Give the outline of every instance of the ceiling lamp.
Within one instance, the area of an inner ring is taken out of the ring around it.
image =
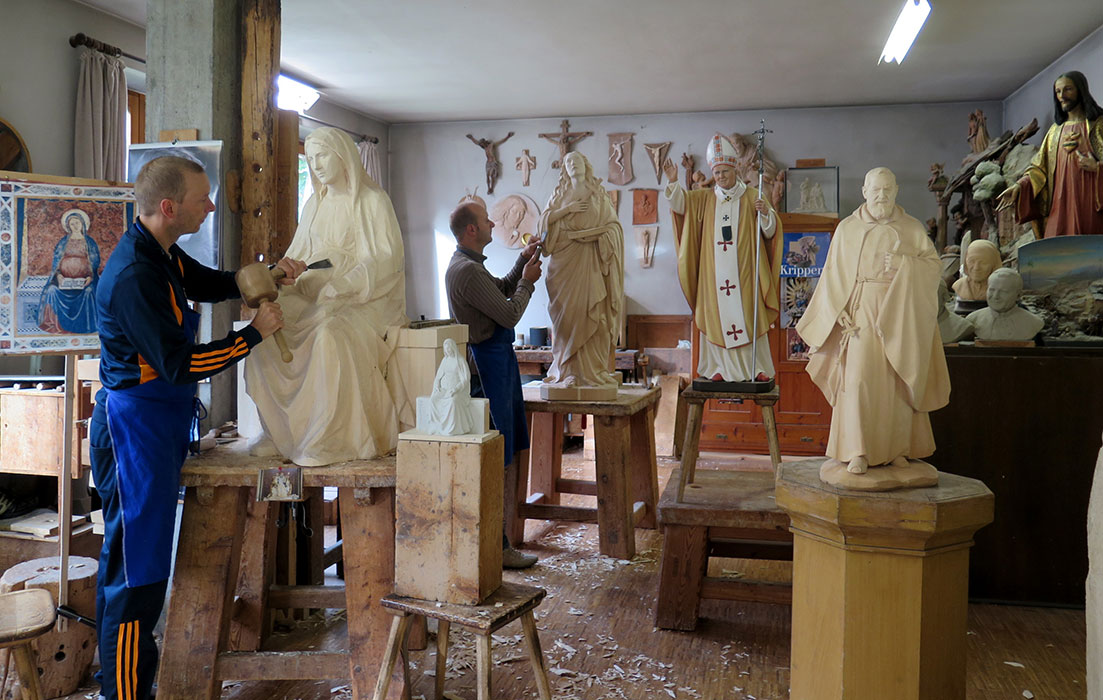
[[[906,0],[894,27],[889,36],[878,63],[896,61],[899,65],[903,61],[916,37],[921,29],[931,10],[928,0]]]
[[[320,94],[317,90],[306,84],[281,74],[277,77],[277,108],[285,110],[293,110],[302,115],[313,106],[319,98]]]

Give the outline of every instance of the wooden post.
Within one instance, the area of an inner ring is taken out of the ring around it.
[[[243,141],[242,210],[241,265],[256,262],[260,254],[266,261],[272,258],[272,238],[277,229],[277,209],[276,117],[275,113],[276,79],[279,72],[281,20],[279,0],[243,0],[243,25],[242,100],[241,104]]]
[[[818,478],[822,458],[782,464],[776,487],[776,504],[789,513],[794,538],[791,697],[803,700],[863,700],[867,698],[892,698],[896,700],[963,700],[966,696],[966,639],[968,554],[975,531],[992,520],[994,497],[981,481],[940,472],[938,486],[879,493],[850,491],[829,486]]]
[[[284,255],[289,246],[297,226],[298,202],[299,114],[292,110],[278,110],[278,120],[276,170],[276,204],[274,237],[271,241],[270,250],[274,260]]]

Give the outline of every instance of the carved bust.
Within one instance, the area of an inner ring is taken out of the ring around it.
[[[968,301],[979,301],[985,299],[989,275],[994,271],[1000,268],[1002,263],[999,248],[992,242],[983,239],[972,241],[967,248],[965,260],[965,275],[953,284],[953,289],[958,298]]]
[[[987,290],[988,307],[972,313],[965,319],[974,326],[977,338],[981,340],[1030,340],[1042,330],[1044,323],[1042,318],[1018,306],[1017,302],[1021,293],[1023,284],[1021,276],[1014,270],[1002,268],[992,273],[988,279]]]

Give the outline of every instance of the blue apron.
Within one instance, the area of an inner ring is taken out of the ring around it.
[[[513,331],[498,325],[493,335],[485,341],[469,345],[477,368],[485,397],[489,399],[489,407],[494,427],[504,435],[504,464],[508,465],[516,452],[530,448],[518,363],[513,348]]]
[[[121,390],[107,390],[106,413],[115,458],[116,490],[122,513],[122,538],[123,564],[127,587],[132,588],[162,581],[169,578],[180,474],[192,437],[197,408],[196,384],[174,385],[159,377],[145,383]],[[199,314],[185,307],[184,322],[191,336],[198,326]]]

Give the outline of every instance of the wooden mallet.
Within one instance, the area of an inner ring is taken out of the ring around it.
[[[276,280],[274,273],[278,271],[280,277],[284,276],[283,270],[279,268],[270,269],[266,263],[253,263],[238,270],[235,279],[244,302],[250,308],[258,308],[263,301],[275,301],[278,295]],[[279,348],[283,362],[288,363],[292,361],[293,357],[280,330],[275,330],[274,338]]]

